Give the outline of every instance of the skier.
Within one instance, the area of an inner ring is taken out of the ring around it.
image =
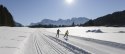
[[[69,35],[68,29],[65,33],[64,38],[65,36],[68,40],[68,33]]]
[[[61,32],[58,28],[56,36],[57,37],[59,38],[59,32]]]

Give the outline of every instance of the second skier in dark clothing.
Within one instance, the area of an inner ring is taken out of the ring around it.
[[[58,28],[56,36],[57,37],[59,38],[59,32],[61,32]]]

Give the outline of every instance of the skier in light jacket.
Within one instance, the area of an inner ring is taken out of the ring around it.
[[[65,33],[64,37],[68,38],[69,33],[68,29]]]

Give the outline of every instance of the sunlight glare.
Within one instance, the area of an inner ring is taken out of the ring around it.
[[[72,4],[74,1],[75,0],[65,0],[68,4]]]

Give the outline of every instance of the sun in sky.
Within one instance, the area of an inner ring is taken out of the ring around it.
[[[65,0],[67,4],[71,4],[70,5],[74,3],[74,0]]]

